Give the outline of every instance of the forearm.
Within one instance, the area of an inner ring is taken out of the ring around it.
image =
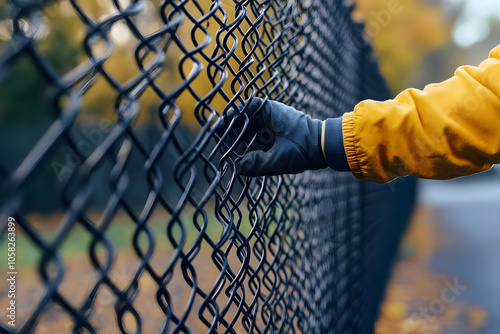
[[[352,113],[344,114],[342,122],[342,137],[347,161],[350,169],[357,177],[381,183],[390,181],[396,177],[410,175],[426,178],[447,179],[471,174],[489,169],[494,163],[500,163],[500,46],[491,52],[490,59],[485,61],[478,67],[460,67],[452,78],[444,82],[426,87],[423,91],[412,89],[404,91],[394,99],[383,102],[367,100],[357,105]],[[325,154],[328,159],[330,131],[326,122]]]

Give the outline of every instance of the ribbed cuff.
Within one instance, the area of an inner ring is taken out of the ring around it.
[[[340,171],[350,171],[349,166],[344,148],[344,144],[342,132],[342,117],[337,118],[330,118],[324,121],[322,136],[323,151],[327,162],[330,167],[335,170]]]
[[[350,112],[343,115],[342,127],[344,143],[344,148],[348,163],[350,169],[354,176],[360,179],[365,179],[361,171],[361,166],[358,155],[356,150],[356,146],[354,132],[354,112]]]

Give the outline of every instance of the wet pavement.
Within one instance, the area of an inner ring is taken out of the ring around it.
[[[433,210],[439,229],[439,233],[449,241],[437,248],[430,261],[430,269],[454,278],[467,287],[459,297],[460,301],[480,306],[486,313],[486,320],[484,326],[474,333],[489,334],[500,334],[500,172],[493,173],[446,182],[430,181],[421,182],[420,202]]]
[[[418,204],[408,231],[400,248],[400,258],[397,262],[382,305],[380,316],[375,328],[375,334],[500,334],[500,167],[492,171],[475,176],[448,181],[420,181]]]

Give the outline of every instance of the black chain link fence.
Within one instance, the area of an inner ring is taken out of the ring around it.
[[[41,332],[52,313],[70,320],[67,332],[180,333],[369,333],[373,327],[390,262],[411,206],[412,181],[383,187],[360,182],[350,174],[324,170],[290,176],[247,178],[236,175],[234,162],[244,134],[234,142],[220,139],[213,124],[228,110],[254,96],[282,101],[321,119],[342,115],[364,98],[386,99],[389,95],[363,36],[363,26],[351,21],[352,7],[338,0],[280,1],[242,1],[150,0],[87,2],[75,0],[15,0],[2,4],[0,78],[3,91],[14,90],[2,108],[5,131],[0,166],[2,244],[6,243],[7,217],[15,218],[18,230],[36,250],[36,269],[41,283],[37,299],[18,312],[17,327],[11,327],[3,316],[0,321],[1,333]],[[74,299],[63,287],[71,282],[72,259],[64,253],[71,234],[84,239],[88,255],[87,284],[73,288],[84,295]],[[109,293],[114,329],[105,329],[98,323],[100,294]],[[122,253],[134,263],[125,279],[114,276]],[[45,225],[35,222],[37,211],[60,212]],[[40,97],[35,111],[16,95]],[[30,68],[38,80],[35,85],[22,68]],[[21,130],[33,118],[37,130]],[[116,235],[131,226],[131,231],[118,241]],[[64,38],[65,29],[74,29],[73,38]],[[147,303],[140,302],[142,294],[150,291]],[[399,221],[396,233],[386,227]],[[20,144],[31,135],[35,140]],[[132,249],[119,245],[124,240]],[[154,320],[147,314],[160,313]],[[49,236],[44,230],[55,227]],[[14,78],[23,81],[17,87]]]

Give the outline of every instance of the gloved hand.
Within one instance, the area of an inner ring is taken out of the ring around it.
[[[249,125],[247,130],[253,138],[265,137],[269,145],[262,145],[258,140],[247,149],[241,160],[237,162],[237,170],[240,175],[247,176],[258,176],[301,173],[306,170],[314,170],[328,167],[321,148],[321,132],[322,122],[284,104],[270,100],[264,101],[259,98],[253,98],[245,111],[249,119]]]

